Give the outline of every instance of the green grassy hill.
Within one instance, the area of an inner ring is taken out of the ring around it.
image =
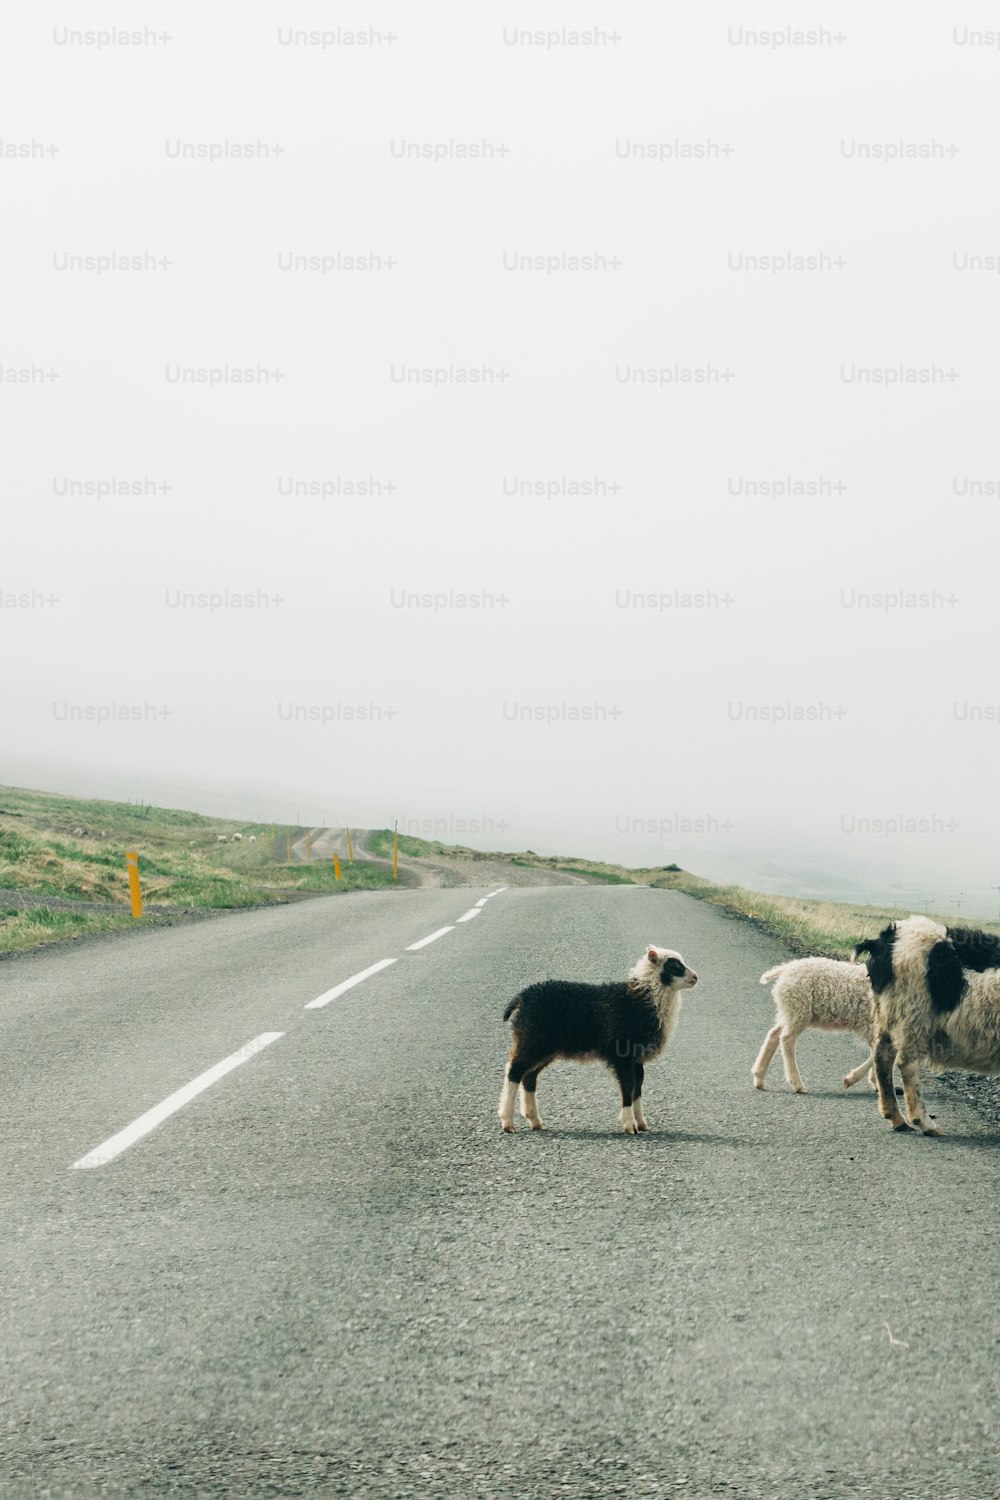
[[[132,927],[124,849],[138,850],[145,911],[143,923],[165,922],[180,913],[230,909],[283,902],[310,894],[331,894],[363,889],[397,889],[404,884],[405,866],[398,886],[391,880],[392,831],[373,831],[368,846],[377,859],[342,863],[342,880],[336,881],[331,863],[289,864],[288,845],[306,834],[303,828],[211,818],[182,810],[72,797],[18,788],[0,788],[0,954],[94,932]],[[575,874],[597,883],[642,885],[676,891],[704,900],[782,939],[793,952],[845,957],[858,939],[875,933],[888,921],[910,914],[906,910],[773,896],[705,880],[673,865],[634,868],[564,856],[541,856],[530,850],[513,854],[481,851],[400,835],[401,859],[480,860]],[[1000,924],[979,924],[998,932]]]
[[[146,922],[164,920],[181,911],[235,908],[286,901],[301,893],[334,893],[392,885],[391,869],[375,862],[342,863],[342,879],[337,882],[331,863],[288,864],[288,841],[303,837],[305,829],[211,818],[182,810],[67,797],[22,788],[0,788],[0,953],[66,937],[134,925],[130,910],[125,848],[138,850]],[[233,842],[235,832],[243,834],[242,842]]]

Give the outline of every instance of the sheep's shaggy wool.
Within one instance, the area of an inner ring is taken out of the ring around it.
[[[776,1023],[768,1033],[752,1069],[755,1088],[762,1089],[767,1071],[776,1050],[781,1045],[786,1080],[797,1093],[805,1092],[795,1054],[795,1040],[803,1031],[813,1029],[851,1032],[864,1042],[870,1054],[864,1063],[850,1072],[843,1081],[848,1088],[871,1070],[874,1060],[871,1050],[874,1044],[874,999],[867,969],[861,964],[819,957],[805,957],[774,967],[761,976],[761,985],[773,984]]]
[[[984,1074],[1000,1073],[1000,967],[985,967],[1000,960],[1000,948],[994,935],[963,928],[949,928],[927,917],[913,916],[884,928],[877,938],[860,943],[855,952],[868,954],[867,965],[876,997],[879,1028],[876,1061],[881,1113],[900,1131],[914,1126],[927,1134],[938,1134],[919,1093],[919,1069],[922,1062],[939,1069],[961,1069]],[[894,1059],[902,1074],[909,1124],[902,1117],[888,1083]]]

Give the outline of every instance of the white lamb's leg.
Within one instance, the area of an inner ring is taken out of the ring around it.
[[[643,1112],[642,1103],[640,1097],[633,1100],[632,1108],[634,1120],[638,1131],[643,1132],[647,1130],[648,1126]]]
[[[873,1070],[874,1064],[874,1052],[871,1052],[863,1064],[852,1070],[846,1075],[843,1081],[845,1088],[850,1088],[864,1077],[868,1075],[874,1086]]]
[[[781,1035],[781,1023],[779,1022],[768,1032],[752,1069],[752,1075],[755,1087],[763,1090],[765,1076],[779,1044]]]
[[[805,1087],[797,1067],[795,1052],[796,1033],[790,1029],[782,1032],[780,1040],[782,1049],[785,1075],[788,1083],[797,1093],[806,1093]]]

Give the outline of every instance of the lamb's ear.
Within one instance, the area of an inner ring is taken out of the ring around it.
[[[928,989],[930,994],[932,1008],[935,1013],[946,1013],[954,1011],[961,1002],[965,993],[967,984],[959,955],[950,941],[943,940],[934,944],[927,956],[926,969]]]
[[[659,960],[659,951],[653,946],[648,946],[646,957],[649,961],[654,963]]]

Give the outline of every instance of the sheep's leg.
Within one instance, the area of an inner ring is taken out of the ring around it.
[[[867,1074],[875,1087],[874,1071],[875,1054],[873,1050],[866,1059],[864,1063],[849,1072],[845,1077],[843,1081],[845,1088],[850,1088]]]
[[[541,1130],[543,1126],[537,1107],[536,1096],[537,1080],[544,1063],[524,1075],[521,1083],[520,1094],[520,1103],[521,1113],[533,1130]]]
[[[635,1121],[636,1127],[639,1132],[644,1132],[649,1129],[645,1118],[641,1101],[641,1094],[644,1077],[644,1065],[637,1063],[635,1067],[635,1082],[632,1101],[633,1116]]]
[[[518,1081],[510,1078],[513,1062],[512,1058],[506,1066],[504,1072],[504,1077],[498,1104],[498,1114],[502,1130],[507,1133],[511,1133],[515,1130],[514,1121],[514,1109],[517,1095]]]
[[[777,1022],[767,1034],[752,1069],[752,1075],[755,1087],[761,1091],[764,1087],[764,1078],[779,1044],[781,1036],[781,1023]]]
[[[920,1130],[926,1135],[939,1136],[943,1134],[931,1120],[919,1091],[919,1062],[900,1053],[898,1063],[902,1077],[905,1103],[911,1125]]]
[[[620,1120],[625,1133],[632,1134],[637,1133],[638,1128],[634,1113],[633,1102],[635,1091],[635,1065],[631,1058],[615,1061],[613,1065],[620,1086],[622,1101]]]
[[[538,1063],[533,1059],[527,1058],[519,1052],[516,1041],[506,1068],[498,1105],[498,1113],[502,1128],[507,1134],[514,1131],[514,1112],[518,1089],[525,1075],[538,1068]]]
[[[879,1113],[889,1121],[895,1131],[907,1131],[911,1128],[900,1112],[897,1103],[893,1078],[893,1070],[896,1059],[896,1048],[888,1031],[882,1031],[877,1042],[875,1052],[875,1068],[879,1099]]]
[[[806,1092],[804,1084],[797,1067],[795,1052],[795,1044],[797,1033],[787,1027],[782,1032],[780,1038],[786,1079],[789,1084],[799,1094]]]

